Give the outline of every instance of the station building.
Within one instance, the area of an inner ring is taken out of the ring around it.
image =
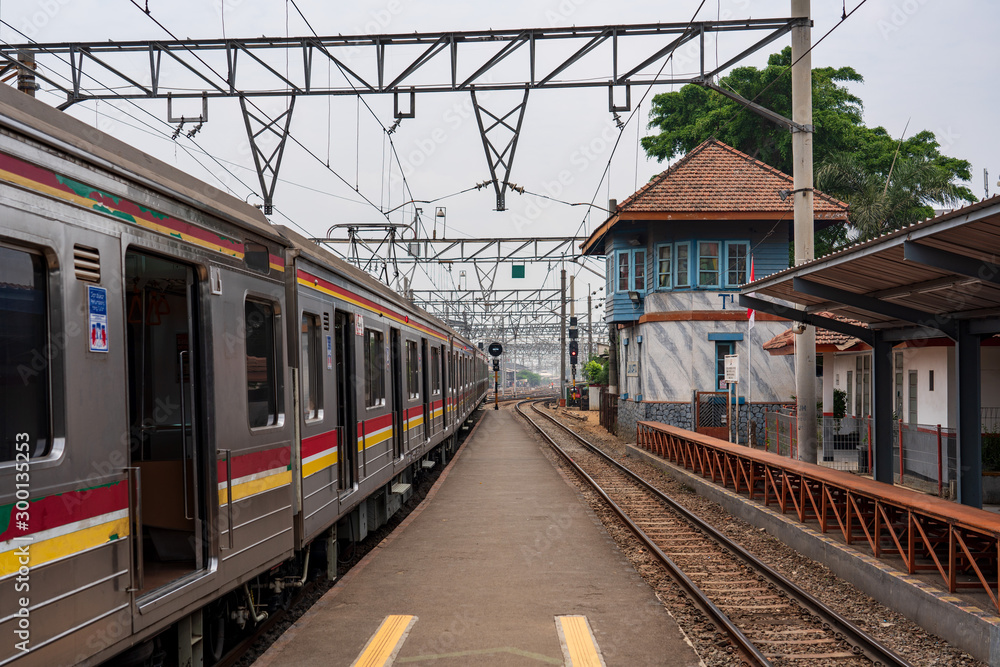
[[[737,304],[738,289],[750,280],[751,258],[756,279],[788,268],[793,220],[793,178],[721,142],[707,140],[619,204],[613,205],[609,216],[582,245],[583,254],[607,257],[606,318],[619,359],[619,433],[624,437],[634,436],[636,421],[649,419],[726,438],[727,418],[724,375],[724,356],[740,355],[740,394],[735,411],[745,425],[748,418],[758,423],[762,438],[764,410],[792,401],[795,384],[792,357],[772,357],[760,350],[763,343],[787,329],[788,322],[771,314],[756,313],[754,328],[748,328],[748,311]],[[817,228],[847,221],[847,204],[816,191],[814,198],[814,215]]]

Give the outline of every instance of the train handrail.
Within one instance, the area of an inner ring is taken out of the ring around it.
[[[134,532],[131,536],[133,544],[135,544],[136,562],[135,566],[132,570],[132,581],[128,592],[138,592],[142,590],[144,585],[144,558],[142,532],[143,528],[142,511],[142,505],[141,468],[137,466],[123,468],[127,476],[129,491],[129,514],[134,516],[135,524]],[[133,491],[132,478],[135,480],[134,495]]]
[[[234,547],[234,540],[232,488],[232,472],[231,461],[232,449],[218,449],[217,456],[224,453],[226,457],[227,491],[227,519],[228,547],[223,547],[220,543],[220,550],[232,550]]]

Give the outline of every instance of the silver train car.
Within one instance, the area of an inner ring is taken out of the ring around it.
[[[486,356],[469,341],[376,281],[290,230],[271,226],[258,210],[4,85],[0,90],[0,665],[131,664],[212,664],[235,638],[261,621],[316,569],[336,566],[338,544],[359,540],[390,517],[410,495],[414,478],[454,449],[457,433],[488,390]]]

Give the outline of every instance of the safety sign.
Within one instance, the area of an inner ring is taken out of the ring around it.
[[[327,334],[326,339],[326,360],[327,370],[333,370],[333,353],[332,336]]]
[[[109,352],[108,337],[107,294],[106,288],[88,285],[89,337],[89,352]]]

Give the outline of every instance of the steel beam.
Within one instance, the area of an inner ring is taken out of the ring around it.
[[[955,331],[954,324],[946,314],[935,314],[853,292],[833,287],[804,278],[796,277],[793,280],[793,289],[798,292],[864,310],[877,315],[884,315],[923,326],[937,328],[950,337],[954,338]]]
[[[855,337],[869,344],[874,344],[874,333],[872,329],[861,327],[834,319],[820,316],[812,313],[747,295],[742,294],[738,297],[740,306],[757,310],[805,324]]]
[[[970,332],[969,322],[958,322],[958,332],[956,344],[957,393],[956,391],[958,458],[958,500],[961,504],[982,508],[982,460],[981,435],[981,338]]]
[[[995,284],[1000,284],[1000,266],[990,262],[910,241],[903,241],[904,260],[911,261],[959,275],[973,278]]]

